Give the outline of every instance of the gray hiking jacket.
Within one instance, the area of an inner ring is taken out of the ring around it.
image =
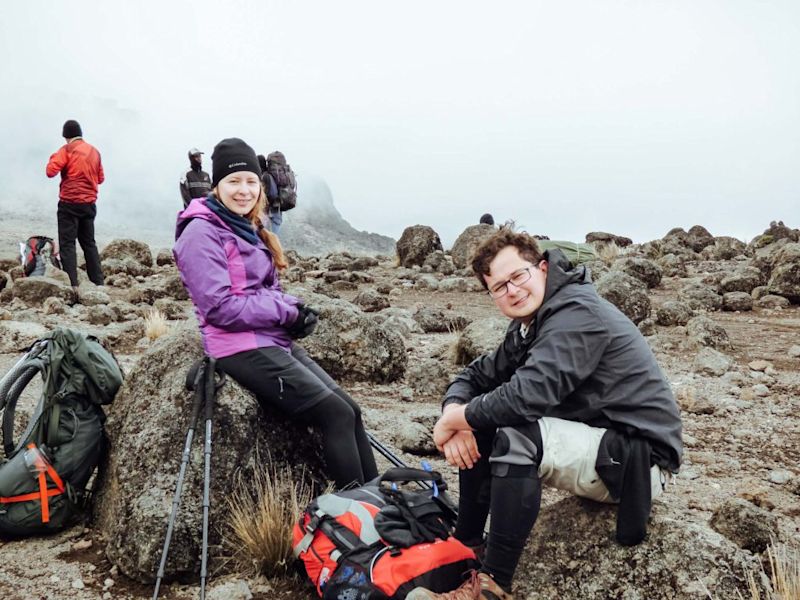
[[[443,404],[467,404],[465,418],[473,429],[520,425],[547,416],[582,422],[594,427],[610,428],[632,436],[641,436],[651,444],[654,463],[677,472],[682,456],[681,423],[677,404],[649,346],[635,325],[613,305],[598,295],[584,266],[569,270],[571,265],[559,249],[543,253],[549,264],[544,300],[524,338],[520,334],[520,321],[512,321],[503,342],[496,350],[473,361],[448,387]]]

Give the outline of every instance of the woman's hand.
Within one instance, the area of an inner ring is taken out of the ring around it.
[[[462,430],[455,433],[448,441],[444,443],[442,450],[448,463],[461,469],[471,469],[480,457],[475,436],[472,431]]]

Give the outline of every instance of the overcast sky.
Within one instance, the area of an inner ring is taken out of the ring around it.
[[[706,226],[714,235],[730,235],[749,240],[777,218],[800,227],[800,3],[795,0],[479,2],[440,0],[389,2],[158,1],[104,2],[27,0],[5,4],[0,22],[0,179],[0,206],[24,202],[56,211],[57,181],[44,178],[46,159],[64,142],[59,133],[65,118],[79,119],[87,140],[101,149],[107,174],[98,205],[102,219],[138,219],[132,225],[171,229],[180,200],[176,183],[191,145],[204,149],[209,172],[212,146],[223,137],[241,136],[259,152],[281,149],[299,174],[325,178],[340,212],[353,226],[398,238],[407,225],[426,224],[437,230],[448,247],[462,229],[490,211],[498,221],[513,218],[530,232],[579,241],[590,230],[611,231],[641,242],[661,237],[672,227]]]

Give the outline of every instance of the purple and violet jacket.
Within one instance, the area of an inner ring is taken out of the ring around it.
[[[220,358],[263,347],[274,346],[290,351],[293,342],[286,329],[297,319],[299,299],[282,291],[271,255],[261,240],[255,246],[234,234],[231,229],[205,205],[205,199],[195,199],[178,216],[176,227],[176,241],[173,252],[183,282],[193,302],[200,326],[204,348],[209,357]]]

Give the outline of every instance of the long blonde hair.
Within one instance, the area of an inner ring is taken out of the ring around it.
[[[254,207],[248,214],[244,215],[253,225],[258,235],[269,251],[272,257],[275,266],[279,272],[285,270],[288,266],[288,261],[278,237],[273,233],[264,227],[261,216],[266,214],[267,199],[263,185],[261,185],[258,199]],[[222,203],[216,186],[212,191],[213,195]]]
[[[262,215],[266,215],[267,203],[266,193],[262,184],[258,199],[252,211],[245,216],[249,219],[255,228],[257,233],[271,253],[275,267],[280,271],[285,270],[288,266],[288,261],[284,252],[278,236],[265,228],[262,219]]]

